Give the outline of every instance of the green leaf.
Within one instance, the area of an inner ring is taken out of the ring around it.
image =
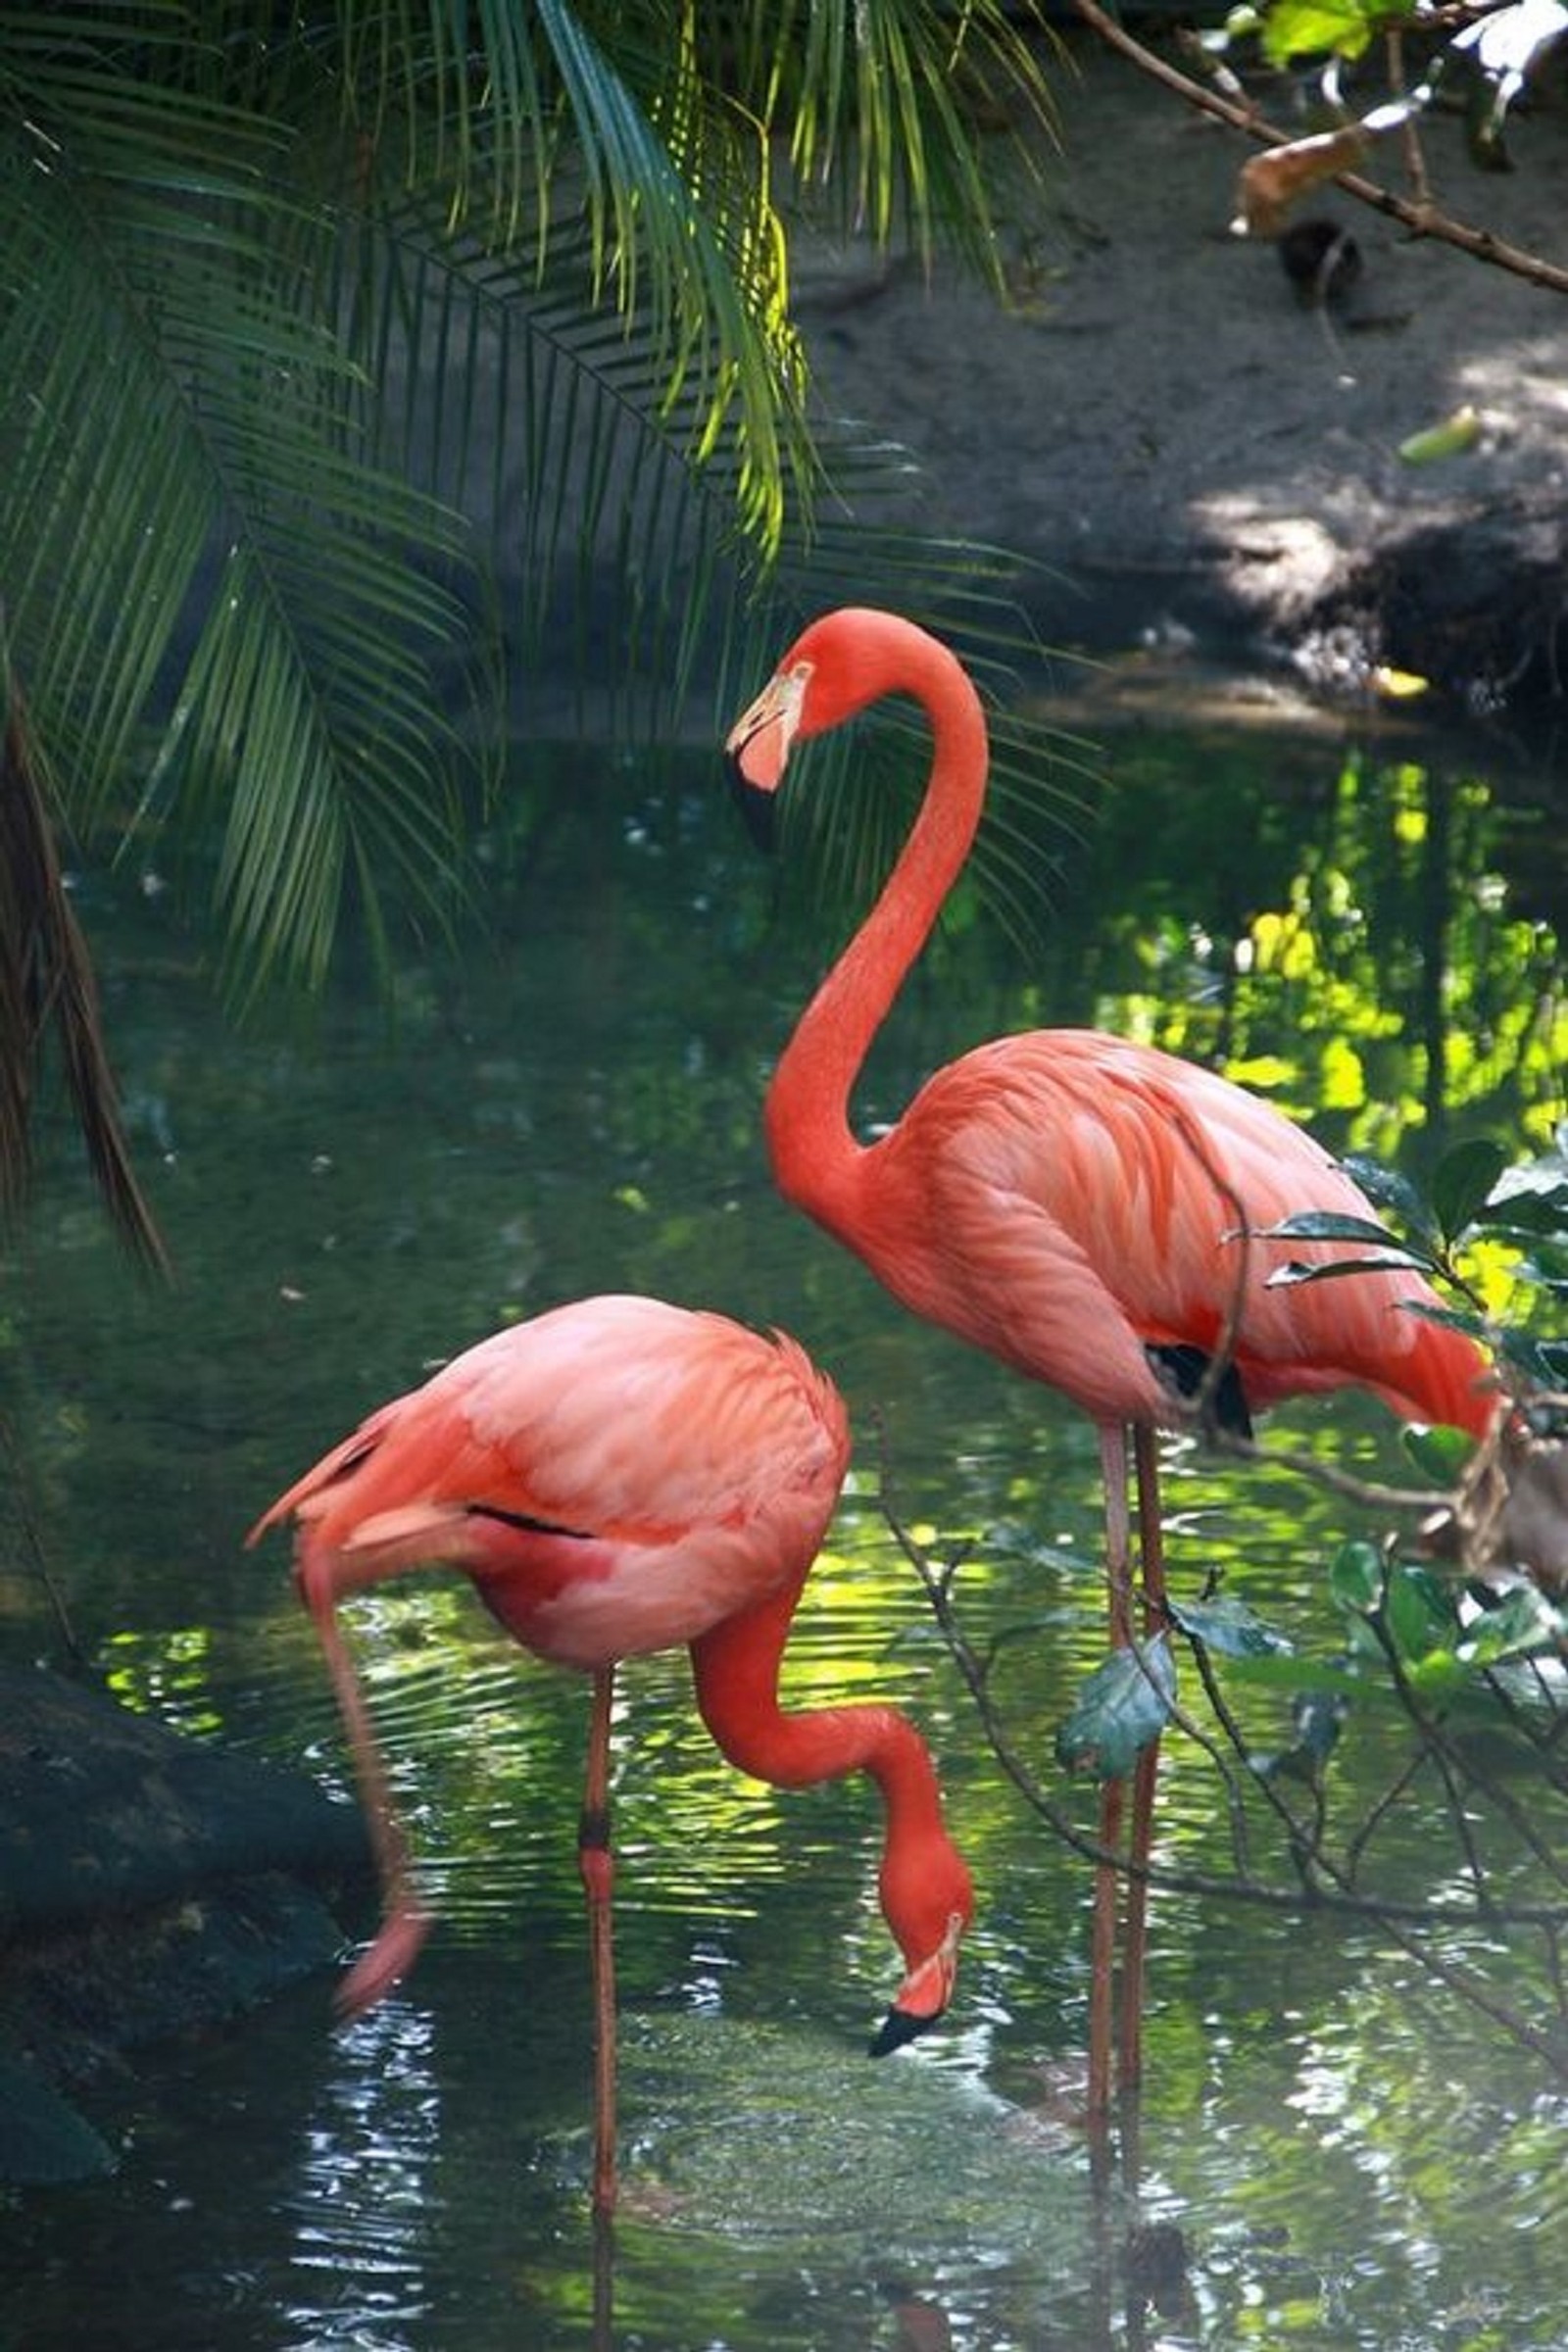
[[[1291,1215],[1271,1226],[1258,1229],[1254,1238],[1269,1239],[1344,1241],[1407,1251],[1409,1247],[1399,1236],[1374,1221],[1350,1213],[1325,1210],[1304,1210]]]
[[[1227,1594],[1208,1601],[1168,1603],[1170,1616],[1180,1631],[1214,1653],[1233,1658],[1291,1652],[1293,1645],[1287,1637],[1262,1622],[1247,1603]]]
[[[1290,1746],[1273,1755],[1251,1758],[1252,1769],[1265,1778],[1291,1777],[1315,1786],[1339,1740],[1348,1711],[1345,1697],[1320,1690],[1302,1691],[1292,1705],[1292,1721],[1297,1737]]]
[[[1548,1599],[1535,1585],[1523,1584],[1509,1591],[1495,1605],[1482,1609],[1466,1630],[1457,1652],[1464,1661],[1479,1670],[1539,1650],[1555,1650],[1568,1635],[1568,1613]]]
[[[1321,1657],[1275,1651],[1240,1654],[1226,1660],[1226,1683],[1284,1693],[1294,1697],[1310,1689],[1336,1690],[1349,1695],[1366,1693],[1368,1679],[1358,1663],[1362,1656],[1381,1664],[1384,1654],[1364,1618],[1350,1619],[1348,1651],[1344,1660],[1327,1666]]]
[[[1377,0],[1277,0],[1265,17],[1263,40],[1264,53],[1272,64],[1284,67],[1299,56],[1333,55],[1354,60],[1363,54],[1390,11]]]
[[[1319,1690],[1302,1693],[1293,1707],[1292,1714],[1299,1747],[1320,1763],[1326,1760],[1340,1738],[1348,1712],[1345,1700],[1334,1693]]]
[[[1399,1248],[1369,1256],[1316,1261],[1292,1260],[1271,1270],[1265,1280],[1265,1288],[1283,1288],[1373,1272],[1402,1269],[1425,1272],[1432,1271],[1430,1261],[1416,1252]]]
[[[1329,1584],[1331,1595],[1340,1607],[1365,1616],[1375,1609],[1381,1598],[1384,1580],[1384,1564],[1381,1554],[1372,1544],[1353,1539],[1341,1545],[1330,1565]]]
[[[1058,1762],[1068,1773],[1087,1773],[1102,1781],[1125,1778],[1143,1749],[1157,1738],[1171,1714],[1176,1689],[1175,1666],[1167,1636],[1160,1634],[1146,1643],[1118,1648],[1083,1682],[1072,1709],[1056,1735],[1055,1751]]]
[[[1432,1178],[1433,1204],[1444,1234],[1450,1243],[1470,1225],[1487,1200],[1507,1163],[1507,1153],[1490,1138],[1472,1138],[1448,1150],[1440,1161]]]
[[[1403,1663],[1404,1680],[1411,1692],[1427,1706],[1437,1706],[1452,1698],[1462,1688],[1468,1679],[1468,1670],[1453,1650],[1440,1644],[1423,1656]]]
[[[1524,1241],[1558,1241],[1568,1233],[1568,1188],[1558,1188],[1548,1192],[1517,1193],[1505,1200],[1494,1200],[1488,1204],[1485,1216],[1477,1222],[1488,1236]]]
[[[1489,1232],[1537,1239],[1568,1238],[1568,1168],[1559,1152],[1504,1169],[1492,1188],[1484,1223]]]
[[[1406,1176],[1364,1153],[1345,1152],[1341,1164],[1375,1205],[1395,1210],[1404,1226],[1427,1246],[1434,1246],[1439,1239],[1439,1229],[1432,1209]]]
[[[1273,1270],[1267,1280],[1272,1286],[1283,1287],[1341,1274],[1403,1267],[1431,1274],[1442,1271],[1440,1262],[1428,1248],[1405,1240],[1381,1224],[1351,1213],[1323,1210],[1299,1211],[1258,1232],[1256,1239],[1341,1242],[1370,1249],[1372,1255],[1307,1261],[1294,1260]]]
[[[1494,1328],[1489,1319],[1471,1309],[1445,1305],[1437,1302],[1413,1299],[1399,1301],[1401,1310],[1418,1316],[1422,1319],[1461,1333],[1484,1342],[1490,1342],[1494,1334]]]
[[[1507,1326],[1494,1335],[1498,1352],[1503,1361],[1527,1381],[1544,1389],[1555,1390],[1568,1385],[1568,1341],[1537,1341],[1532,1335]]]
[[[1457,1480],[1475,1449],[1475,1440],[1462,1430],[1441,1426],[1418,1428],[1407,1425],[1400,1432],[1403,1450],[1422,1476],[1437,1485],[1450,1486]]]
[[[1384,1621],[1397,1655],[1406,1665],[1425,1660],[1440,1651],[1451,1654],[1459,1635],[1459,1617],[1454,1593],[1449,1585],[1430,1570],[1417,1564],[1397,1565],[1388,1577],[1384,1598]]]

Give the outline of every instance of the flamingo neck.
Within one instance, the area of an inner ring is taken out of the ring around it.
[[[797,1583],[741,1616],[722,1623],[691,1645],[697,1700],[704,1722],[719,1749],[735,1767],[776,1787],[801,1788],[863,1771],[876,1782],[884,1804],[885,1828],[881,1880],[884,1913],[911,1967],[927,1959],[947,1922],[947,1893],[933,1895],[933,1926],[920,1916],[922,1888],[951,1888],[952,1873],[960,1869],[946,1830],[937,1776],[923,1739],[904,1717],[888,1706],[864,1705],[784,1712],[778,1702],[778,1666],[801,1588]]]
[[[981,701],[953,654],[923,633],[902,627],[885,652],[886,676],[869,701],[903,690],[918,700],[931,725],[934,749],[919,813],[876,904],[808,1004],[778,1063],[764,1105],[764,1128],[775,1180],[786,1197],[833,1230],[850,1206],[864,1151],[849,1124],[851,1096],[870,1046],[925,942],[972,845],[983,806],[987,771],[987,739]]]

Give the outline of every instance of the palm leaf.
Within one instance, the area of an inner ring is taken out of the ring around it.
[[[822,526],[821,424],[808,417],[765,159],[768,125],[789,120],[801,168],[815,171],[854,134],[889,224],[887,158],[902,142],[917,220],[936,219],[944,156],[965,185],[981,145],[949,95],[958,52],[1038,98],[1040,77],[1003,12],[988,5],[954,19],[905,0],[815,12],[801,73],[765,66],[760,13],[746,6],[684,19],[673,42],[667,10],[482,1],[425,12],[341,0],[332,23],[266,45],[227,39],[224,0],[210,9],[214,39],[193,42],[182,7],[52,12],[0,25],[0,72],[14,100],[0,133],[0,366],[30,397],[7,410],[0,526],[14,639],[75,816],[221,826],[215,894],[229,926],[231,977],[319,976],[350,890],[381,932],[381,892],[439,917],[457,866],[466,729],[442,697],[485,662],[489,572],[506,584],[514,675],[554,669],[668,710],[696,685],[726,695],[814,571],[813,605],[835,573],[921,612],[926,583],[993,629],[1003,609],[987,558],[865,524],[880,454],[836,444]],[[1004,835],[1001,866],[1019,887],[1029,860]],[[487,565],[462,516],[492,519]]]
[[[739,524],[762,546],[777,542],[788,485],[799,487],[810,448],[800,416],[806,374],[798,337],[786,312],[782,238],[766,186],[765,152],[757,123],[714,96],[666,10],[585,9],[548,0],[520,12],[511,0],[479,0],[472,10],[431,11],[427,49],[411,43],[394,11],[344,1],[344,56],[356,60],[355,118],[374,122],[374,135],[356,155],[356,181],[395,236],[423,215],[418,241],[462,267],[484,267],[492,295],[544,299],[569,288],[572,303],[611,327],[631,325],[690,422],[694,458],[729,437],[742,458],[735,481]]]
[[[28,395],[7,408],[0,519],[12,649],[78,823],[124,819],[127,773],[145,770],[137,816],[221,825],[217,896],[230,935],[230,976],[320,979],[350,868],[373,893],[390,882],[414,908],[439,913],[460,855],[455,779],[468,754],[431,688],[437,662],[467,647],[472,624],[445,574],[462,576],[466,537],[459,520],[366,461],[365,387],[322,306],[331,244],[292,200],[270,187],[276,138],[236,109],[64,69],[49,58],[34,76],[27,117],[0,130],[0,371]]]
[[[0,647],[0,1221],[14,1218],[25,1200],[30,1170],[29,1129],[32,1102],[50,1031],[57,1036],[68,1086],[91,1169],[122,1239],[152,1270],[168,1271],[162,1239],[131,1171],[89,957],[65,887],[55,845],[55,816],[17,689]]]
[[[784,138],[798,178],[837,198],[843,216],[884,243],[898,231],[928,262],[939,235],[957,246],[971,264],[1001,282],[994,189],[1000,176],[994,149],[1002,145],[1016,170],[1035,176],[1029,132],[1054,132],[1055,113],[1047,75],[1030,35],[1045,32],[1044,15],[998,0],[971,0],[959,9],[933,8],[927,0],[813,0],[808,9],[780,8],[769,0],[709,0],[698,40],[705,53],[730,55],[742,102]]]

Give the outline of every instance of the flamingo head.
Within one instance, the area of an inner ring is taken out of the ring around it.
[[[938,1833],[938,1851],[927,1856],[918,1885],[884,1865],[881,1888],[883,1910],[904,1954],[907,1972],[882,2025],[869,2046],[869,2054],[878,2057],[891,2053],[938,2023],[952,2001],[956,1979],[959,1942],[973,1915],[973,1891],[968,1870],[943,1834]]]
[[[730,730],[725,747],[743,814],[759,846],[771,848],[774,797],[782,783],[792,745],[838,725],[892,690],[899,681],[897,666],[889,658],[906,638],[921,639],[924,634],[894,616],[868,610],[847,608],[827,613],[810,624],[786,654],[771,678]]]

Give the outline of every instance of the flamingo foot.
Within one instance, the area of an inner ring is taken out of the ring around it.
[[[340,2023],[353,2022],[381,2000],[411,1969],[432,1925],[432,1915],[413,1904],[390,1914],[373,1939],[338,1985],[334,1997],[334,2014]]]

